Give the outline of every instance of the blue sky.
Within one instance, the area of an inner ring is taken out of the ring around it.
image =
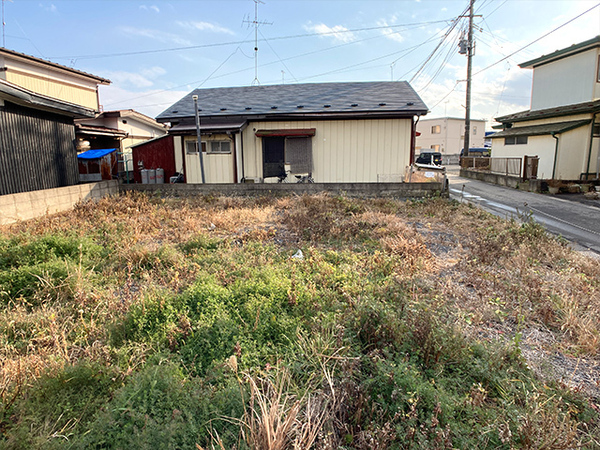
[[[255,79],[253,22],[255,9],[254,0],[139,1],[119,0],[68,0],[64,1],[4,0],[4,40],[7,48],[49,60],[111,79],[112,85],[101,88],[100,99],[105,110],[132,108],[154,117],[196,87],[220,87],[250,85]],[[264,0],[258,7],[258,82],[262,84],[405,80],[410,82],[431,110],[430,117],[464,117],[466,57],[459,54],[456,44],[468,20],[462,18],[448,34],[454,19],[465,12],[469,0],[436,1],[432,0]],[[489,119],[529,108],[532,71],[517,68],[520,63],[600,34],[600,3],[596,0],[476,0],[476,53],[474,65],[472,118]],[[430,56],[446,32],[448,36],[437,52]],[[526,46],[511,57],[500,60]]]

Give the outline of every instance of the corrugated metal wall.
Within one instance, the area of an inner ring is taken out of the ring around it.
[[[9,194],[74,185],[78,183],[78,171],[77,154],[74,146],[75,130],[72,118],[53,114],[22,107],[6,102],[4,107],[0,107],[0,195]]]

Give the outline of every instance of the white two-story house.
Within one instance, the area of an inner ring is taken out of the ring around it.
[[[492,136],[492,153],[494,157],[512,157],[539,156],[537,179],[560,179],[565,180],[598,179],[600,170],[600,36],[591,39],[520,64],[520,68],[533,69],[533,80],[530,110],[495,118],[502,126],[502,130]]]

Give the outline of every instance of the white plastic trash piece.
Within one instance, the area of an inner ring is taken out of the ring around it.
[[[216,227],[214,223],[211,223],[209,227],[208,228],[209,231],[211,231],[215,230]]]
[[[299,249],[292,257],[298,259],[303,260],[304,258],[303,252]]]

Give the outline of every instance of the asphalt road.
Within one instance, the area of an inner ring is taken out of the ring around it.
[[[549,195],[526,192],[469,179],[459,177],[456,170],[449,168],[447,175],[449,180],[450,197],[459,201],[473,204],[496,215],[521,221],[526,220],[530,217],[537,222],[544,225],[549,232],[563,237],[572,243],[572,247],[600,260],[600,199],[597,206],[592,206],[574,201],[559,198]]]

